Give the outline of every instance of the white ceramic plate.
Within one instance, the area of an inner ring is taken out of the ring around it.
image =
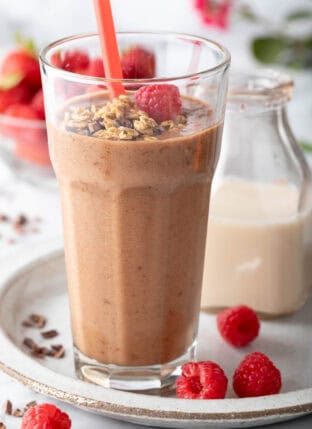
[[[110,417],[131,422],[153,426],[179,428],[232,428],[257,426],[294,418],[312,412],[312,300],[293,317],[263,322],[261,335],[251,346],[242,350],[237,350],[225,344],[218,334],[215,327],[215,317],[204,314],[200,318],[199,358],[214,360],[222,365],[230,380],[235,368],[246,353],[257,350],[268,353],[283,373],[283,392],[278,395],[256,398],[236,399],[230,388],[227,400],[184,400],[124,392],[104,388],[77,380],[74,376],[73,363],[65,281],[63,255],[59,245],[49,243],[22,250],[7,260],[0,263],[0,369],[37,392],[59,399],[87,410]],[[22,343],[26,334],[44,345],[57,342],[66,345],[66,358],[59,360],[48,358],[41,360],[31,358]],[[54,340],[40,340],[38,331],[20,326],[22,322],[32,311],[47,316],[49,322],[46,328],[55,328],[62,334]]]

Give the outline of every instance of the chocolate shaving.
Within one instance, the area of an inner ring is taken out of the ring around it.
[[[6,429],[6,425],[2,422],[0,422],[0,429]]]
[[[56,337],[58,334],[59,333],[55,330],[51,330],[47,331],[41,332],[41,336],[46,339],[50,339]]]
[[[18,408],[17,408],[13,411],[12,415],[15,417],[23,417],[24,413],[23,411]]]
[[[10,400],[6,400],[3,405],[3,413],[7,414],[8,415],[12,415],[12,402]]]
[[[0,222],[6,222],[10,219],[9,218],[8,216],[4,214],[0,214]]]

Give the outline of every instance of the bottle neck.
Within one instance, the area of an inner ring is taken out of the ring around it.
[[[287,115],[286,103],[268,109],[247,109],[243,110],[233,109],[228,109],[226,115],[220,160],[218,165],[216,177],[227,176],[234,176],[241,179],[261,182],[282,181],[293,183],[299,186],[309,173],[305,160],[291,130]]]

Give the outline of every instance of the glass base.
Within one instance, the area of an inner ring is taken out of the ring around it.
[[[111,364],[107,365],[100,363],[93,359],[88,358],[75,347],[74,348],[75,369],[77,377],[82,380],[97,384],[109,388],[131,391],[140,391],[144,390],[144,393],[157,394],[164,390],[167,392],[174,388],[176,378],[181,372],[181,366],[186,362],[195,359],[197,341],[194,342],[187,352],[175,360],[161,365],[139,366],[120,366]]]

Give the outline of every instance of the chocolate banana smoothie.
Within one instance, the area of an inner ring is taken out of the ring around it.
[[[182,109],[175,119],[159,123],[137,108],[131,97],[121,96],[110,103],[99,93],[85,99],[78,99],[67,105],[56,125],[49,125],[50,152],[60,187],[64,225],[66,262],[73,334],[76,348],[86,356],[104,364],[113,364],[121,366],[143,366],[167,363],[180,357],[191,347],[196,336],[201,290],[210,187],[219,152],[222,124],[214,124],[214,113],[210,107],[197,99],[182,97]]]

